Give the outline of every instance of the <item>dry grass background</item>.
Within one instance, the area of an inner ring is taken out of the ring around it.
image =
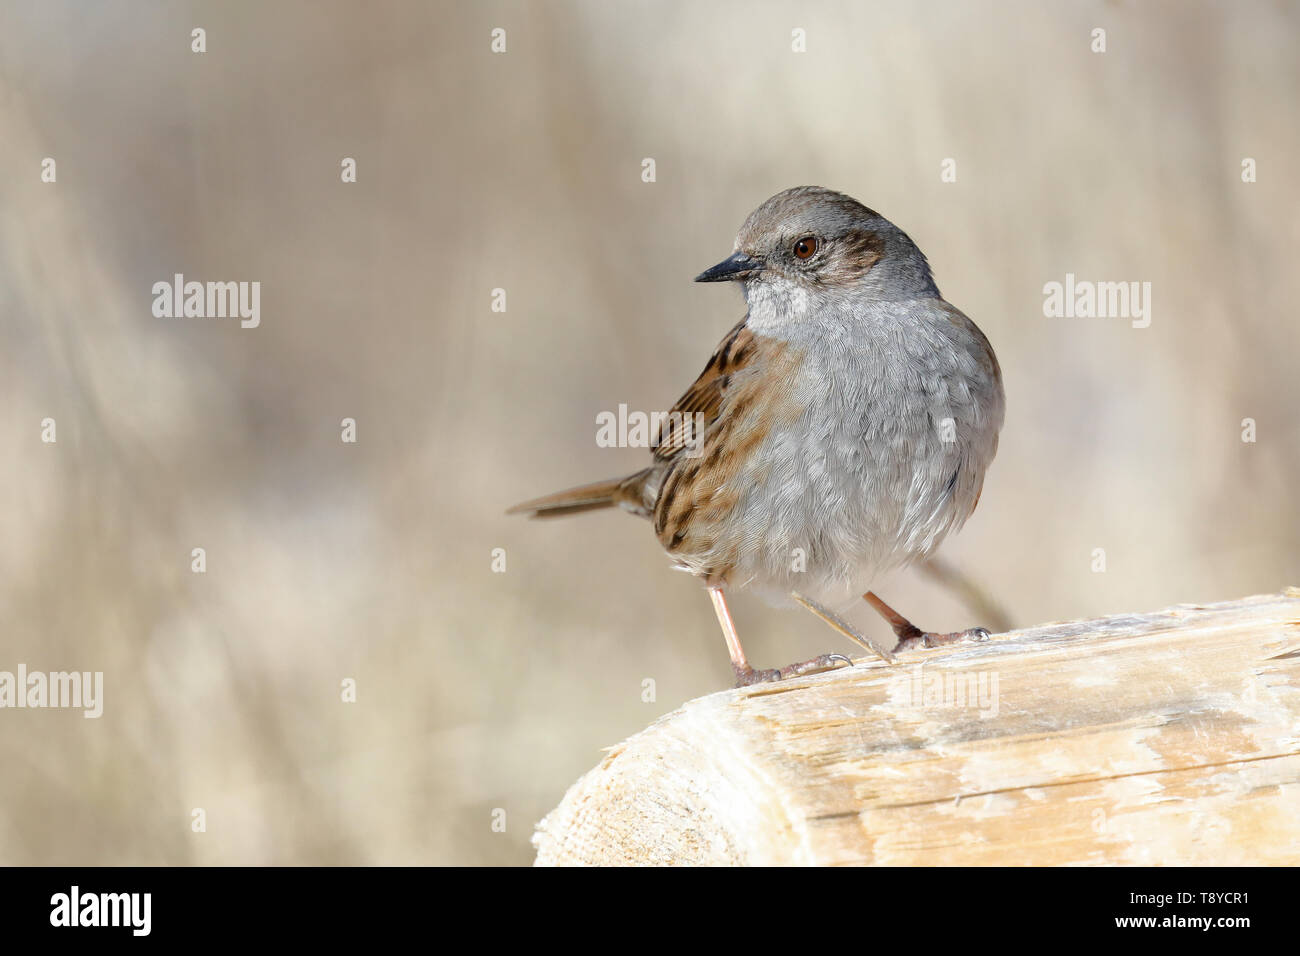
[[[0,11],[0,666],[105,671],[105,714],[0,710],[0,863],[524,863],[532,825],[608,746],[685,700],[729,685],[728,663],[708,602],[691,579],[670,570],[646,525],[614,513],[539,525],[501,514],[523,497],[637,468],[644,452],[595,447],[597,411],[668,408],[743,309],[735,289],[692,285],[691,276],[724,256],[745,213],[775,190],[808,182],[842,188],[901,224],[929,255],[942,291],[987,331],[1007,376],[1008,419],[978,514],[943,553],[985,583],[1020,624],[1240,596],[1300,582],[1298,279],[1300,8],[1296,3],[425,3],[26,3]],[[172,276],[262,282],[262,324],[153,318],[151,284]],[[1069,272],[1088,279],[1151,281],[1153,322],[1043,318],[1041,286]],[[811,617],[739,598],[733,607],[753,660],[771,666],[845,645]],[[878,587],[901,610],[943,629],[975,624],[952,598],[907,571]],[[358,158],[359,183],[339,183],[341,157]],[[489,30],[508,30],[508,54],[489,53]],[[340,443],[339,419],[357,419],[359,443]],[[190,548],[207,548],[208,573],[190,573]],[[58,184],[38,181],[44,156],[58,160]],[[1239,181],[1243,156],[1258,160],[1259,183]],[[358,703],[339,703],[342,678],[358,680]],[[38,440],[44,416],[58,420],[58,444]],[[192,27],[207,29],[208,53],[189,52]],[[1108,29],[1108,53],[1089,52],[1095,26]],[[940,183],[942,158],[957,158],[958,182]],[[1238,440],[1243,417],[1258,421],[1257,444]],[[790,52],[791,28],[807,30],[808,53]],[[494,287],[509,291],[505,315],[488,309]],[[191,808],[207,810],[207,833],[190,832]],[[491,573],[494,547],[507,549],[508,573]],[[657,159],[658,182],[640,182],[645,156]],[[1106,548],[1108,571],[1091,572],[1095,547]],[[492,832],[492,809],[506,810],[506,833]],[[657,701],[642,702],[642,679],[656,680]]]

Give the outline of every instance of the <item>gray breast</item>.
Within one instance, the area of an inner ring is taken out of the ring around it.
[[[859,316],[836,323],[819,323],[825,335],[798,342],[806,351],[794,388],[804,412],[793,426],[773,431],[745,468],[745,488],[737,508],[745,539],[741,571],[756,585],[778,590],[851,591],[878,572],[929,554],[973,510],[1001,420],[1001,390],[978,358],[979,343],[946,316],[931,315],[926,302],[903,314]]]

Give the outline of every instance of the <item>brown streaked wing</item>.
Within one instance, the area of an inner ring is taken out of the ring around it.
[[[696,380],[674,405],[667,420],[661,425],[654,449],[655,458],[662,461],[671,459],[683,450],[692,439],[699,441],[703,438],[702,432],[717,419],[731,375],[748,364],[754,358],[754,335],[746,326],[747,316],[725,336]]]
[[[752,456],[773,428],[792,428],[804,410],[794,399],[790,385],[803,353],[778,340],[762,337],[742,328],[734,341],[724,340],[705,375],[716,375],[717,409],[713,412],[707,432],[694,455],[689,447],[669,460],[654,505],[654,529],[664,548],[697,574],[712,582],[725,582],[743,541],[743,530],[729,521],[744,489],[734,480],[754,464]]]

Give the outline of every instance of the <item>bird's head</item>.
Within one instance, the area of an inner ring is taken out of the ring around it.
[[[793,293],[802,297],[849,292],[880,300],[914,298],[937,294],[925,257],[907,235],[882,216],[846,195],[820,187],[805,186],[786,190],[765,201],[749,215],[739,231],[732,255],[695,278],[698,282],[742,281],[747,298],[766,285],[768,293]]]

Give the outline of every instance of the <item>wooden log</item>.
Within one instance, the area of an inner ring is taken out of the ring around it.
[[[721,692],[690,702],[612,749],[599,765],[574,784],[533,835],[537,865],[592,864],[814,865],[1300,864],[1300,588],[1218,604],[1055,624],[996,635],[988,642],[914,652],[892,666],[868,659],[829,674]]]

